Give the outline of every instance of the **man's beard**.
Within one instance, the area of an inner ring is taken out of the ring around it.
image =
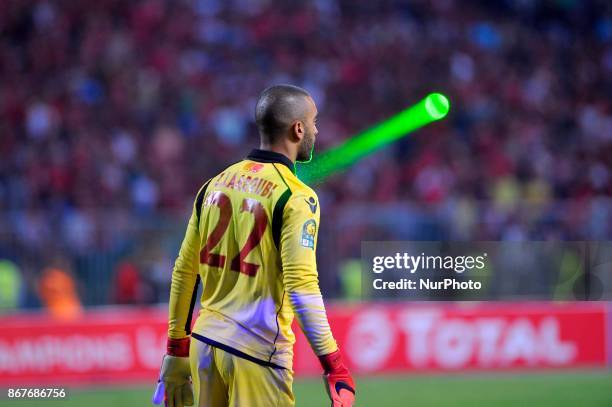
[[[296,160],[300,162],[307,162],[311,160],[314,147],[314,135],[310,132],[306,132],[303,140],[299,148]]]

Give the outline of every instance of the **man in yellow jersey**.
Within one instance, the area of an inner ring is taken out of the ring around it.
[[[164,397],[168,406],[192,405],[194,401],[190,378],[193,382],[196,404],[201,407],[293,406],[295,402],[292,390],[293,373],[292,367],[294,336],[291,327],[294,315],[323,367],[327,391],[334,407],[353,406],[355,384],[343,361],[330,329],[319,287],[315,256],[320,210],[316,193],[296,177],[294,162],[309,159],[315,142],[317,107],[306,90],[290,85],[275,85],[263,91],[256,105],[256,121],[261,139],[260,149],[255,149],[243,160],[229,167],[205,183],[197,194],[185,237],[173,270],[169,307],[169,324],[167,353],[163,361],[156,398]],[[191,318],[200,281],[204,287],[200,299],[201,308],[192,330]]]

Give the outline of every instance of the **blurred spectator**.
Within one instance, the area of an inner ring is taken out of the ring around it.
[[[39,283],[39,291],[42,302],[52,316],[58,319],[72,319],[78,317],[82,312],[82,307],[78,296],[74,279],[68,272],[58,268],[46,268],[42,273]]]
[[[115,290],[113,302],[119,304],[137,304],[142,302],[143,293],[142,284],[138,269],[135,264],[129,261],[123,261],[117,265],[115,280]]]
[[[14,263],[8,260],[0,260],[0,313],[16,309],[20,304],[20,299],[22,292],[22,287],[23,283],[20,271]]]

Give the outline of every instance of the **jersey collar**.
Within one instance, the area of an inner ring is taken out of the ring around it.
[[[267,150],[253,149],[247,157],[247,159],[258,162],[269,163],[279,163],[283,164],[289,168],[295,174],[295,166],[293,162],[287,157],[283,154]]]

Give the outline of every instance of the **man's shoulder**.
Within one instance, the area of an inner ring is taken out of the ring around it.
[[[280,169],[279,174],[282,178],[287,187],[291,190],[292,195],[307,195],[316,197],[316,193],[307,185],[297,177],[297,175],[287,168],[283,166]]]
[[[310,187],[297,178],[294,174],[292,178],[291,176],[291,181],[288,185],[291,191],[291,200],[305,200],[316,206],[318,203],[318,197],[315,191]]]
[[[294,175],[292,181],[289,185],[291,190],[291,195],[289,199],[291,203],[290,206],[294,208],[298,208],[314,215],[318,213],[319,209],[319,202],[318,197],[314,190],[300,180]]]

